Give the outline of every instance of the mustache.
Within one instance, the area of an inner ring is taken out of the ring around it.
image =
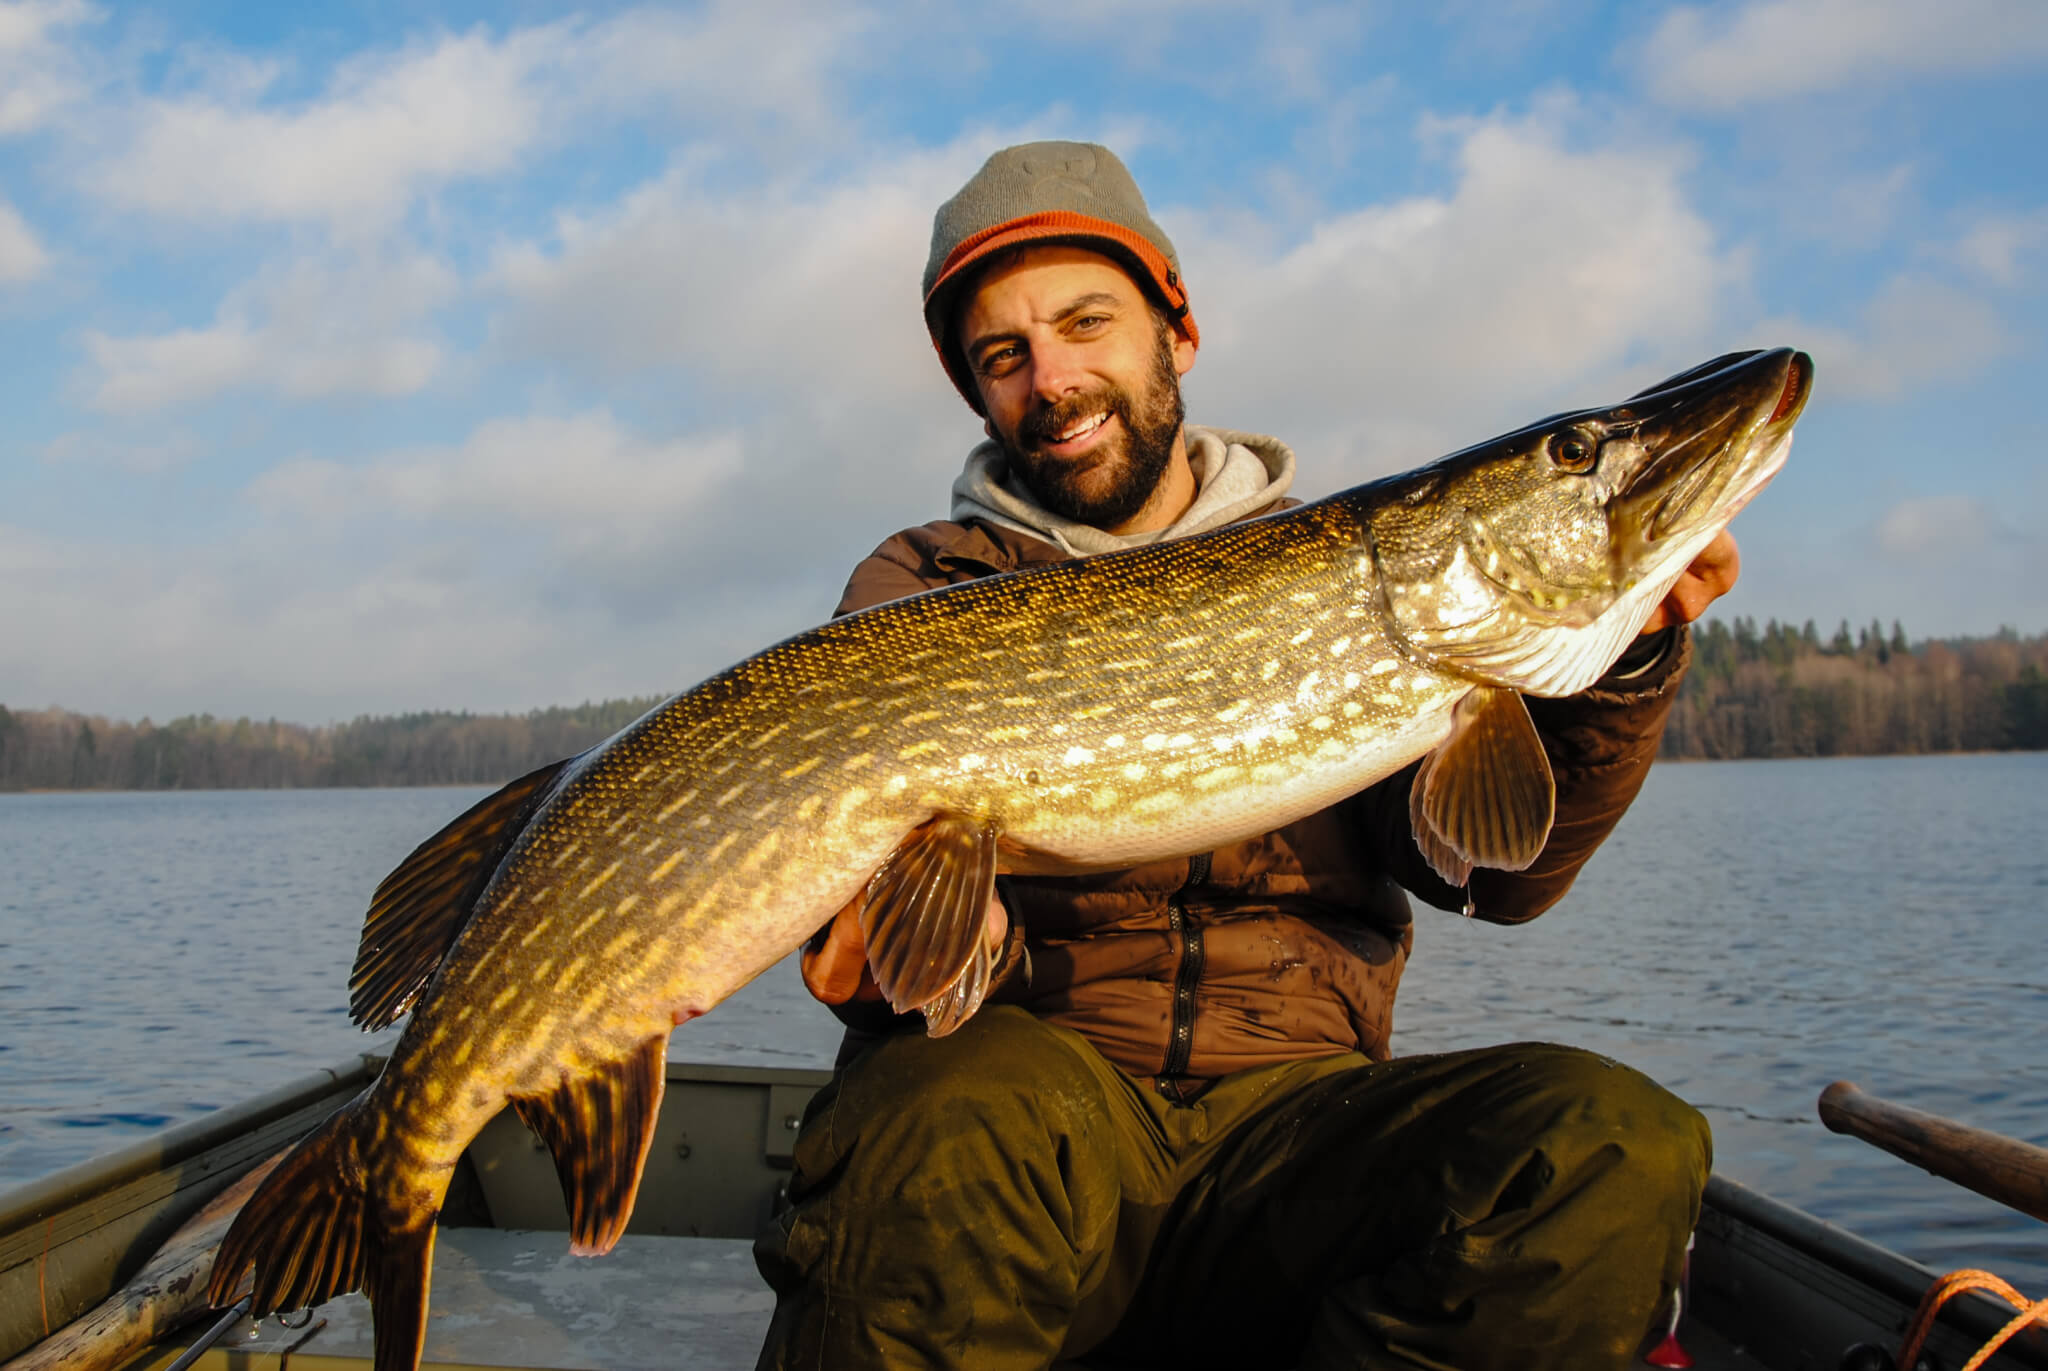
[[[1096,391],[1068,396],[1059,401],[1026,414],[1019,422],[1017,436],[1019,443],[1034,447],[1042,447],[1056,441],[1060,434],[1078,420],[1104,412],[1122,419],[1127,431],[1131,428],[1132,413],[1130,398],[1120,387],[1106,386]]]

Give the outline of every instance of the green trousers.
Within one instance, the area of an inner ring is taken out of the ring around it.
[[[1675,1284],[1711,1161],[1708,1128],[1699,1114],[1641,1074],[1583,1050],[1535,1043],[1378,1063],[1347,1054],[1224,1077],[1191,1105],[1176,1105],[1121,1074],[1078,1035],[996,1006],[945,1039],[895,1036],[868,1050],[813,1099],[796,1145],[791,1207],[756,1243],[757,1263],[779,1298],[759,1367],[811,1371],[905,1368],[1041,1369],[1065,1357],[1109,1367],[1499,1368],[1589,1371],[1627,1366]]]

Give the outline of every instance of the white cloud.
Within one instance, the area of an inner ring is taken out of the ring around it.
[[[164,435],[159,433],[146,437],[108,433],[73,431],[58,436],[43,447],[42,460],[49,465],[107,469],[134,475],[157,475],[180,468],[200,454],[200,443],[190,435]]]
[[[1638,383],[1706,352],[1720,297],[1744,276],[1740,258],[1717,248],[1712,229],[1688,203],[1679,179],[1684,159],[1665,147],[1568,146],[1558,110],[1523,119],[1498,117],[1424,129],[1452,145],[1457,182],[1446,195],[1416,197],[1328,216],[1291,249],[1275,252],[1255,227],[1198,216],[1179,239],[1205,348],[1190,385],[1193,417],[1232,426],[1273,428],[1299,446],[1313,488],[1347,484],[1435,457],[1445,448],[1574,403],[1619,400],[1624,369]],[[1578,391],[1592,381],[1614,393]]]
[[[56,110],[78,98],[85,87],[78,62],[59,37],[62,30],[90,22],[96,14],[83,0],[19,0],[15,3],[0,3],[0,135],[21,134],[45,124]]]
[[[699,517],[706,500],[739,466],[740,444],[732,435],[651,441],[625,429],[605,410],[569,417],[536,416],[488,421],[460,445],[403,451],[360,466],[307,458],[287,461],[263,473],[249,488],[249,497],[269,514],[322,523],[395,516],[425,524],[492,529],[496,535],[535,540],[574,560],[635,561]]]
[[[1646,90],[1658,100],[1681,107],[1722,110],[1861,83],[1888,82],[1897,78],[1964,73],[2024,64],[2048,58],[2048,11],[2036,0],[1840,0],[1751,0],[1735,8],[1676,7],[1666,15],[1633,60]]]
[[[19,282],[32,279],[41,274],[48,264],[48,254],[18,211],[4,200],[0,200],[0,283]]]
[[[264,271],[226,296],[211,327],[120,339],[89,331],[84,340],[98,375],[91,383],[93,405],[111,413],[145,413],[198,402],[243,386],[270,388],[299,399],[352,393],[397,397],[426,387],[443,363],[442,346],[416,332],[421,320],[454,296],[454,274],[432,258],[416,254],[396,257],[373,256],[331,261],[309,257]]]
[[[2048,248],[2048,207],[2028,213],[1987,215],[1969,228],[1942,254],[1990,284],[2001,287],[2014,287],[2031,278],[2031,260]]]
[[[1819,382],[1826,394],[1891,399],[1955,376],[1964,375],[2011,351],[2018,342],[1991,304],[1981,297],[1923,276],[1901,275],[1888,280],[1866,306],[1856,327],[1846,328],[1791,319],[1771,320],[1759,326],[1758,336],[1780,339],[1809,351],[1816,360]]]
[[[750,116],[813,129],[827,124],[828,69],[860,22],[857,11],[718,1],[693,14],[634,9],[594,24],[575,19],[513,30],[499,38],[481,28],[353,58],[338,66],[321,97],[303,103],[265,102],[270,86],[242,64],[193,93],[146,99],[124,113],[111,137],[115,150],[86,163],[86,183],[105,200],[126,208],[191,220],[315,221],[355,228],[385,224],[441,185],[510,173],[537,149],[559,145],[587,115],[670,110],[730,122]]]
[[[1910,498],[1897,502],[1878,520],[1875,536],[1881,550],[1892,557],[1918,560],[1933,555],[1946,560],[1959,545],[1980,543],[2000,534],[1997,518],[1981,501],[1968,495],[1949,494]]]

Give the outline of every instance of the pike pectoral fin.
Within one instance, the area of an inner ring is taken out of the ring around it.
[[[1409,793],[1411,824],[1417,844],[1430,864],[1451,885],[1465,885],[1475,865],[1519,872],[1533,863],[1547,839],[1554,814],[1556,788],[1547,757],[1522,697],[1514,691],[1481,687],[1473,690],[1455,705],[1451,733],[1424,760]]]
[[[861,920],[870,966],[883,996],[898,1013],[924,1008],[930,1032],[936,1037],[950,1031],[974,1012],[987,988],[990,964],[986,941],[986,909],[993,892],[998,834],[992,826],[955,814],[940,814],[912,831],[869,880]]]
[[[600,1255],[610,1251],[623,1233],[633,1207],[665,1085],[666,1033],[650,1038],[631,1054],[566,1080],[546,1094],[513,1099],[515,1111],[550,1149],[570,1211],[571,1251],[578,1255]]]
[[[557,777],[573,758],[535,770],[481,801],[416,848],[377,888],[367,915],[349,981],[351,1019],[369,1032],[387,1027],[410,1008],[445,957],[494,872]]]

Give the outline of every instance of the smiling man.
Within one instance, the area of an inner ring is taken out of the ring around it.
[[[1688,654],[1682,626],[1734,580],[1734,545],[1724,537],[1707,551],[1610,675],[1573,699],[1528,701],[1557,780],[1557,817],[1545,850],[1525,872],[1478,871],[1466,891],[1431,872],[1408,831],[1409,770],[1276,832],[1208,854],[1082,877],[1003,877],[987,923],[999,956],[989,1003],[951,1037],[931,1038],[878,1003],[853,905],[806,952],[805,982],[849,1024],[839,1072],[804,1119],[787,1210],[756,1248],[779,1302],[760,1365],[773,1368],[1040,1368],[1081,1355],[1102,1366],[1389,1368],[1621,1368],[1670,1302],[1710,1161],[1700,1115],[1638,1073],[1576,1049],[1539,1043],[1395,1060],[1389,1049],[1394,993],[1414,939],[1407,894],[1499,924],[1529,920],[1558,900],[1641,787]],[[1180,387],[1201,342],[1173,248],[1118,159],[1093,145],[1041,143],[1001,151],[936,215],[924,314],[941,360],[986,430],[953,488],[953,519],[898,533],[853,571],[841,613],[934,586],[1200,532],[1288,505],[1293,453],[1274,438],[1184,424]]]

